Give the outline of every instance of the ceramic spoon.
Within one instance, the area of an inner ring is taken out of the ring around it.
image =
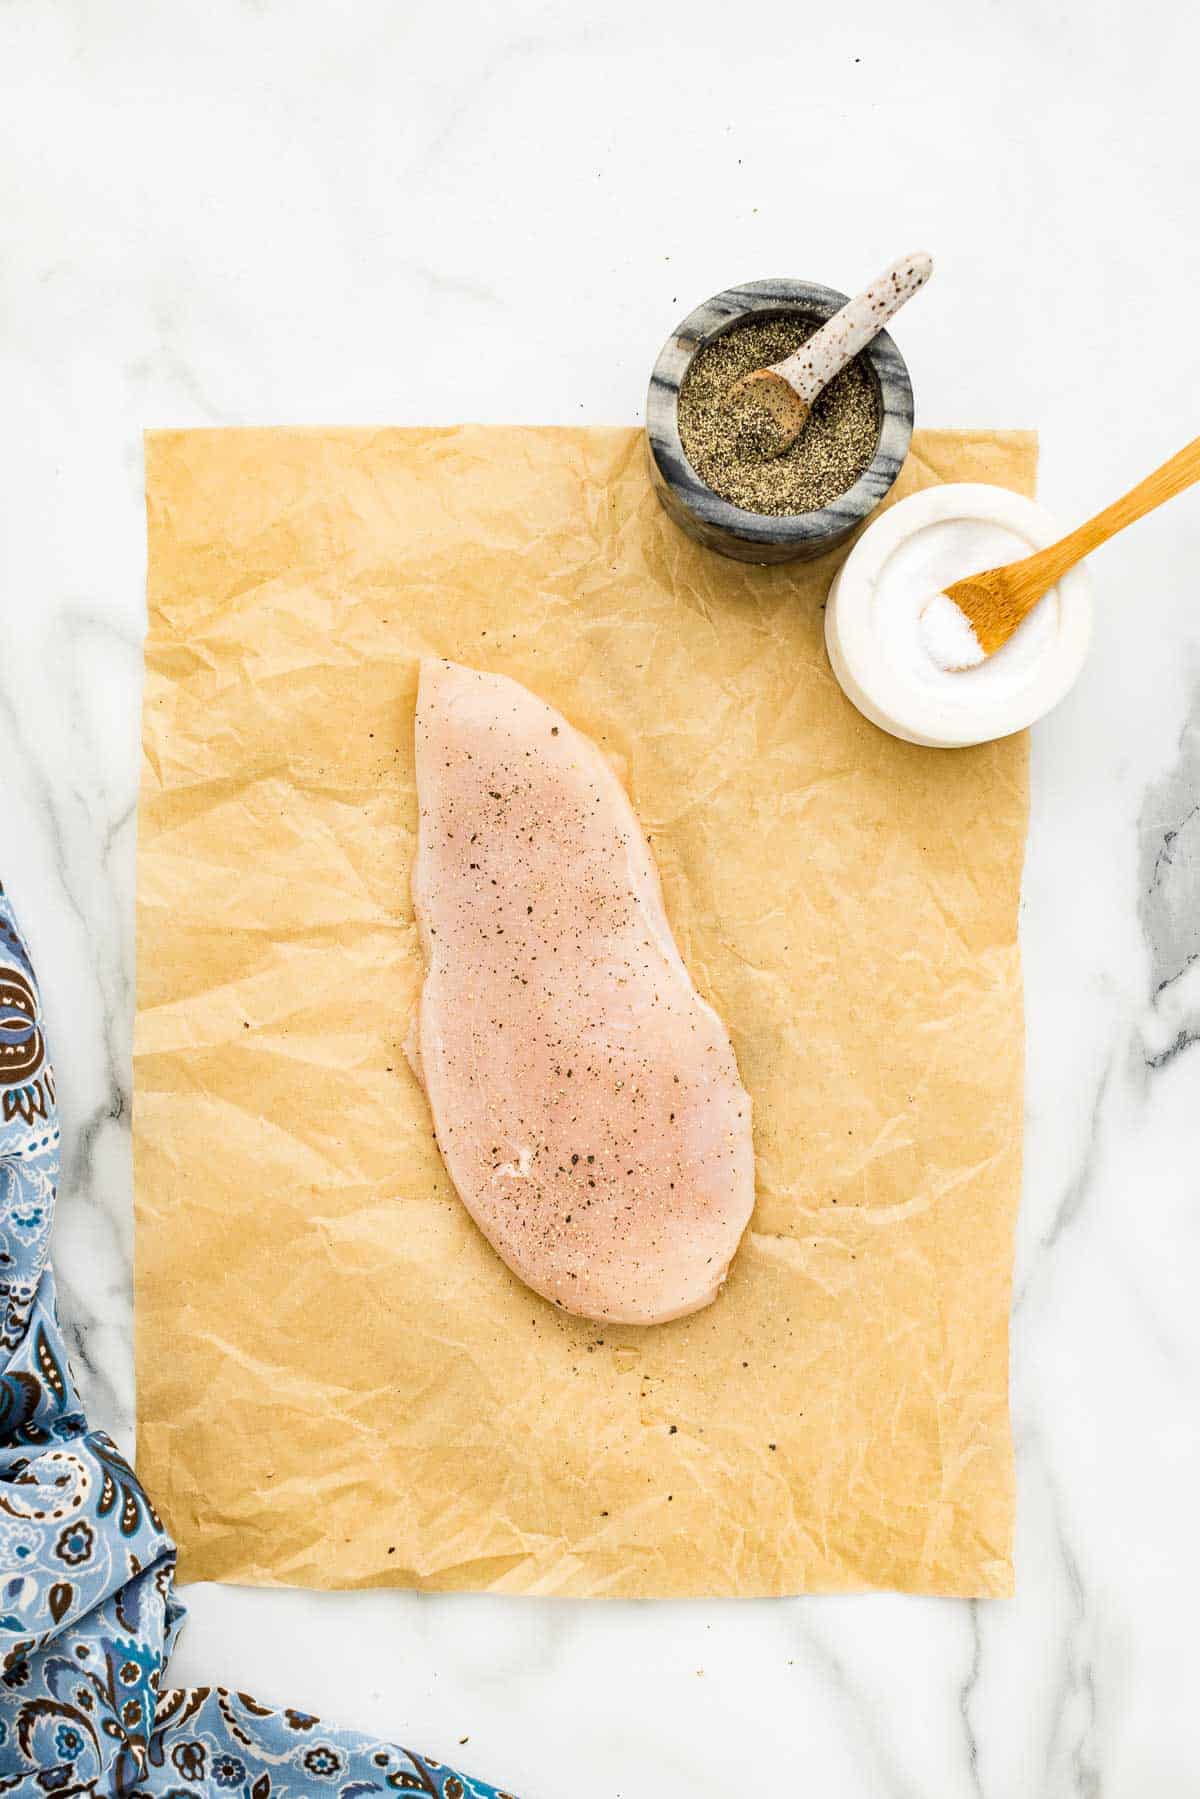
[[[878,333],[899,308],[923,286],[932,272],[932,260],[926,252],[915,252],[894,262],[860,294],[851,300],[792,354],[779,363],[752,372],[736,384],[731,395],[738,409],[740,431],[765,458],[781,455],[795,442],[818,395]]]
[[[1058,542],[1019,561],[960,580],[930,599],[921,612],[921,629],[927,651],[942,667],[955,672],[977,665],[1004,645],[1039,600],[1078,562],[1117,533],[1200,479],[1200,441],[1198,437],[1122,497]]]

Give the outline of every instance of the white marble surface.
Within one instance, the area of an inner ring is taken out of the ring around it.
[[[67,1320],[92,1414],[131,1441],[129,1084],[133,863],[144,557],[140,432],[146,424],[635,419],[657,345],[688,306],[734,279],[789,272],[852,287],[906,246],[929,245],[938,274],[897,328],[925,423],[1041,426],[1045,498],[1069,520],[1107,500],[1200,429],[1196,97],[1200,15],[1169,0],[1023,0],[969,9],[945,0],[868,0],[827,17],[774,0],[757,8],[523,4],[188,0],[6,0],[0,22],[0,866],[39,958],[59,1061],[68,1152],[56,1250]],[[1200,491],[1112,546],[1094,566],[1100,606],[1094,654],[1074,695],[1034,735],[1034,803],[1023,923],[1029,1015],[1028,1149],[1014,1322],[1013,1395],[1019,1454],[1018,1599],[979,1607],[895,1598],[665,1606],[195,1590],[175,1678],[219,1679],[454,1756],[532,1799],[815,1792],[850,1799],[1200,1794],[1195,1708],[1200,1489],[1200,1157]]]

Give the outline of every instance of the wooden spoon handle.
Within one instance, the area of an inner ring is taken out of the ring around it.
[[[826,386],[877,334],[901,306],[924,285],[932,271],[932,260],[926,252],[917,252],[901,258],[887,268],[862,293],[852,299],[790,356],[771,367],[771,371],[788,381],[805,405],[809,407]]]
[[[1051,547],[1035,553],[1023,561],[1021,587],[1026,610],[1078,562],[1123,529],[1200,480],[1200,438],[1195,439],[1132,489]]]

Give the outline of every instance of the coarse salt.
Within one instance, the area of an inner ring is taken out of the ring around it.
[[[983,661],[985,654],[971,621],[947,593],[938,593],[925,606],[920,617],[920,631],[922,643],[931,660],[941,669],[953,672],[976,666]]]

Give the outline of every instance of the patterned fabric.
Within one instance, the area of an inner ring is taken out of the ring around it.
[[[406,1749],[328,1728],[305,1711],[274,1709],[222,1688],[170,1689],[161,1682],[184,1612],[173,1592],[175,1548],[129,1465],[107,1435],[87,1428],[58,1326],[49,1245],[59,1166],[59,1131],[53,1072],[47,1057],[36,978],[7,897],[0,892],[0,1413],[0,1794],[121,1799],[357,1799],[360,1795],[407,1792],[443,1799],[507,1799],[492,1788]]]

